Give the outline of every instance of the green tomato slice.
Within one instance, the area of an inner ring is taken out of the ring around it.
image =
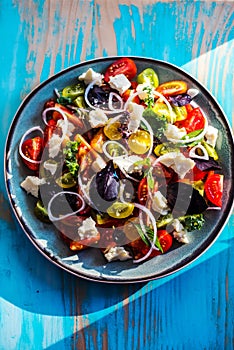
[[[60,177],[57,179],[56,178],[56,183],[62,188],[66,188],[66,189],[74,187],[76,184],[76,182],[74,178],[71,173],[66,173],[64,174]]]
[[[157,102],[153,107],[153,111],[159,116],[164,116],[167,120],[169,123],[171,120],[171,115],[169,110],[166,104],[161,102]],[[174,110],[172,111],[173,119],[175,121],[177,117],[175,112]]]
[[[75,99],[79,96],[83,95],[85,90],[84,85],[82,83],[78,83],[78,84],[66,86],[62,91],[62,97],[68,98]]]
[[[121,219],[126,218],[131,215],[134,209],[134,204],[130,203],[115,202],[107,209],[107,213],[110,217],[118,219]]]
[[[159,80],[157,75],[155,71],[154,70],[150,68],[147,68],[141,72],[138,76],[137,78],[137,82],[140,84],[146,83],[155,88],[157,88],[159,84]]]

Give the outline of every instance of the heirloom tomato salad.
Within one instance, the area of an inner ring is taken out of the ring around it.
[[[99,249],[106,261],[132,259],[135,264],[190,243],[194,236],[206,223],[206,210],[220,210],[222,206],[223,176],[216,147],[219,131],[209,123],[209,118],[195,101],[200,92],[184,80],[160,81],[157,71],[149,67],[139,72],[134,60],[126,57],[116,60],[103,73],[90,68],[85,70],[68,86],[54,87],[54,97],[49,99],[45,104],[37,123],[22,136],[19,146],[19,154],[27,172],[21,186],[27,193],[35,197],[34,213],[39,220],[55,226],[59,236],[71,250],[77,252],[87,249],[92,254],[90,247]]]

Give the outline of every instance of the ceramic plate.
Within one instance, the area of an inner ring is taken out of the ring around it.
[[[55,75],[40,85],[28,95],[19,108],[12,123],[6,144],[5,163],[5,175],[8,194],[14,213],[23,229],[31,241],[44,256],[61,268],[80,277],[96,281],[118,283],[127,283],[152,280],[171,274],[186,266],[200,256],[216,239],[227,221],[233,202],[233,181],[234,177],[233,170],[233,139],[228,122],[221,108],[205,87],[183,70],[166,62],[138,57],[133,57],[139,72],[148,67],[153,68],[158,73],[160,82],[175,80],[183,80],[187,82],[189,87],[198,89],[201,93],[196,97],[196,101],[206,114],[211,122],[219,131],[219,136],[217,144],[224,180],[223,205],[221,211],[207,211],[205,215],[206,222],[202,229],[194,234],[190,244],[185,244],[172,250],[165,254],[135,265],[132,261],[106,263],[99,250],[91,248],[78,254],[70,251],[60,238],[53,225],[44,224],[34,217],[33,211],[36,199],[22,191],[20,184],[27,175],[18,153],[18,146],[23,133],[31,127],[38,125],[43,105],[49,98],[54,97],[54,88],[61,89],[65,86],[76,82],[77,77],[89,68],[93,68],[96,72],[104,72],[107,67],[119,57],[97,59],[81,63],[66,69]]]

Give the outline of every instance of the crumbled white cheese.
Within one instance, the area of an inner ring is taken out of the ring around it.
[[[182,243],[189,243],[189,241],[187,235],[187,230],[186,230],[178,219],[174,219],[172,223],[173,229],[174,227],[173,235],[175,239]]]
[[[161,214],[162,215],[166,215],[168,213],[169,207],[168,207],[166,198],[164,197],[160,191],[156,191],[153,196],[152,201],[152,209],[157,212]]]
[[[147,83],[141,83],[143,84],[138,84],[136,88],[136,92],[140,92],[138,96],[141,100],[144,100],[148,98],[148,95],[149,89],[152,90],[152,86]],[[144,90],[145,88],[145,92]]]
[[[25,192],[32,194],[33,196],[38,198],[39,186],[45,183],[45,179],[43,178],[41,179],[35,176],[27,176],[24,181],[20,184],[21,187],[27,191]]]
[[[57,126],[61,128],[63,133],[64,133],[68,136],[71,136],[73,132],[75,129],[75,128],[74,124],[70,122],[67,119],[66,121],[62,119],[59,119],[57,122]]]
[[[183,128],[179,128],[175,125],[169,123],[167,124],[167,128],[164,133],[164,134],[168,140],[178,140],[178,141],[187,134],[186,130],[183,126]]]
[[[95,81],[95,84],[100,86],[102,84],[103,76],[102,74],[96,72],[91,68],[88,69],[88,70],[81,75],[79,76],[79,80],[84,81],[85,84],[87,85]]]
[[[96,110],[91,110],[89,113],[89,122],[92,128],[100,127],[105,125],[108,120],[107,116],[106,115],[103,110],[99,109],[94,109]]]
[[[111,76],[109,82],[110,87],[116,90],[120,93],[120,95],[124,93],[124,92],[130,88],[131,84],[131,83],[124,74],[118,74],[120,75]]]
[[[49,157],[52,158],[56,157],[58,154],[60,150],[61,144],[62,142],[60,136],[56,134],[52,134],[51,138],[50,138],[48,143],[49,147]]]
[[[128,106],[129,116],[130,118],[128,126],[129,131],[134,132],[139,128],[144,108],[142,105],[137,104],[133,102],[130,102]]]
[[[124,169],[127,173],[130,173],[134,171],[138,171],[141,170],[142,166],[143,165],[137,165],[133,164],[135,163],[142,160],[142,158],[136,155],[131,155],[129,156],[122,156],[114,158],[113,161],[120,169]]]
[[[117,247],[111,247],[108,251],[108,252],[104,254],[105,257],[108,261],[109,262],[116,260],[120,260],[122,261],[126,260],[131,259],[131,257],[128,251],[125,250],[124,247],[120,247],[116,246]]]
[[[214,127],[210,125],[209,125],[206,132],[205,136],[206,140],[207,143],[213,147],[215,147],[218,136],[218,129],[217,129]]]
[[[47,170],[50,171],[51,174],[54,175],[57,169],[57,163],[56,163],[52,161],[48,160],[43,163],[43,167]]]
[[[96,236],[98,232],[97,228],[96,227],[96,222],[90,217],[86,219],[82,222],[82,224],[78,229],[78,233],[81,240],[84,239]]]
[[[161,156],[158,159],[160,162],[161,163],[168,167],[171,167],[178,175],[182,180],[186,174],[186,173],[194,167],[195,163],[192,159],[185,157],[182,153],[176,152],[170,152]]]

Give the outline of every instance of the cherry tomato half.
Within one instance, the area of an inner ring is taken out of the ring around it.
[[[194,132],[192,131],[203,129],[205,125],[205,119],[199,107],[195,108],[189,112],[187,118],[184,120],[176,122],[175,125],[180,128],[185,127],[187,133]]]
[[[145,256],[148,252],[150,248],[149,246],[145,244],[141,238],[139,238],[135,240],[128,243],[128,244],[131,248],[131,250],[133,254],[133,258],[136,260],[141,258]],[[148,258],[149,259],[162,254],[159,250],[152,250],[152,252]]]
[[[38,137],[33,137],[35,138],[25,140],[22,145],[22,151],[25,156],[30,159],[35,161],[39,161],[41,158],[41,156],[43,148],[43,140],[41,137],[37,136]],[[23,161],[26,166],[30,169],[34,171],[38,170],[39,168],[39,164],[35,164],[30,162],[23,158],[22,159]]]
[[[137,72],[137,68],[133,60],[132,60],[128,58],[121,58],[111,64],[107,69],[104,75],[104,79],[107,83],[108,82],[111,76],[120,75],[118,74],[123,74],[130,80],[134,78]]]
[[[165,230],[158,230],[157,235],[159,242],[162,248],[164,253],[168,251],[171,248],[173,240],[172,236]]]
[[[46,145],[52,136],[55,129],[56,129],[56,125],[57,123],[54,119],[50,119],[47,123],[47,124],[44,131],[44,145]]]
[[[147,179],[145,176],[140,182],[138,188],[138,193],[137,191],[138,199],[138,200],[141,205],[145,205],[147,201],[148,193],[148,188]]]
[[[70,249],[73,251],[79,250],[78,251],[86,249],[86,248],[94,246],[99,242],[100,238],[100,234],[99,232],[94,236],[92,236],[88,238],[82,239],[84,240],[75,241],[71,241],[70,244]]]
[[[203,171],[196,167],[198,166],[195,165],[192,170],[193,181],[196,181],[203,180],[208,173],[208,171]]]
[[[171,81],[160,84],[156,89],[157,91],[165,96],[168,96],[181,94],[186,92],[187,90],[187,83],[183,81],[177,80],[173,80],[175,81]]]
[[[219,207],[223,206],[222,205],[223,184],[223,175],[219,174],[215,174],[214,172],[210,172],[205,183],[205,184],[204,188],[207,199],[213,204]]]

